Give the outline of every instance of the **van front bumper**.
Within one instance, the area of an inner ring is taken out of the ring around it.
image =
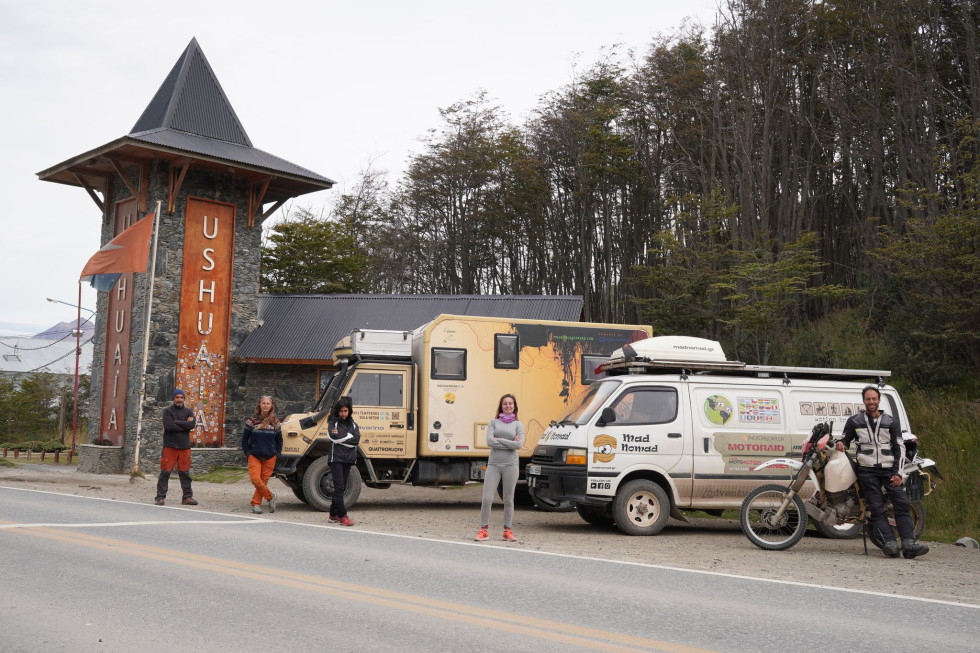
[[[538,464],[532,461],[528,466],[526,473],[529,490],[536,496],[550,502],[556,503],[564,501],[581,502],[586,501],[587,469],[583,466]]]

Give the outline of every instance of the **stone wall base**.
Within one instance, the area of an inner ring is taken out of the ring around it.
[[[123,474],[123,448],[119,446],[104,446],[88,444],[81,444],[78,450],[78,471],[87,473],[104,474]]]

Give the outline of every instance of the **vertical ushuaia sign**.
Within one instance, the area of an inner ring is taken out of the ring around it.
[[[221,446],[224,441],[224,422],[235,225],[235,205],[193,198],[187,200],[182,276],[180,320],[176,377],[177,385],[185,391],[187,405],[194,409],[199,425],[192,433],[192,443],[202,446]]]
[[[123,273],[108,294],[108,305],[101,409],[100,416],[99,438],[111,441],[113,445],[122,446],[125,438],[125,412],[132,323],[133,285],[133,273]],[[117,236],[137,221],[137,199],[131,198],[115,203],[113,237]]]

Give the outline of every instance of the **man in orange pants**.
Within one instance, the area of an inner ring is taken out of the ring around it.
[[[190,433],[196,426],[196,420],[192,410],[184,405],[186,394],[179,388],[174,390],[172,405],[164,409],[163,414],[164,435],[163,440],[163,451],[161,457],[161,471],[158,481],[155,505],[164,505],[170,476],[176,465],[182,490],[182,505],[197,505],[198,503],[193,497],[190,473],[191,460]]]

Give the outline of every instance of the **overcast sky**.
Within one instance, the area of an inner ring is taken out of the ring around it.
[[[262,1],[219,2],[174,0],[164,3],[109,1],[0,0],[0,186],[4,208],[2,221],[5,244],[0,255],[0,335],[30,334],[75,317],[74,307],[46,302],[48,296],[74,305],[78,276],[87,259],[100,247],[100,212],[83,189],[38,180],[36,173],[128,133],[192,37],[196,37],[254,146],[340,182],[335,189],[301,197],[302,206],[324,207],[370,163],[397,176],[427,130],[440,126],[438,110],[484,89],[519,123],[543,95],[571,81],[575,68],[586,69],[615,43],[642,53],[657,34],[675,34],[685,17],[712,24],[716,0],[585,0],[467,2],[459,0]],[[82,306],[95,309],[96,294],[85,284]]]

